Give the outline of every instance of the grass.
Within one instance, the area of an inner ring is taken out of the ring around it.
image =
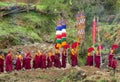
[[[49,77],[50,76],[43,75],[42,76],[38,76],[35,78],[42,79],[48,79]]]
[[[10,3],[6,2],[0,2],[0,7],[7,6],[9,6]]]

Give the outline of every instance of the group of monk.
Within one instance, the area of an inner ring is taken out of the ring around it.
[[[103,53],[100,53],[100,49],[101,50],[104,48],[102,46],[98,46],[98,47],[95,53],[94,52],[93,53],[94,49],[93,47],[88,48],[88,54],[86,60],[86,65],[90,66],[94,66],[98,68],[100,68],[102,62],[100,61],[102,61],[101,56],[102,58],[101,54]],[[113,67],[111,68],[116,69],[117,65],[117,61],[114,54],[116,48],[118,48],[118,46],[116,45],[112,45],[112,48],[111,46],[107,59],[108,57],[107,66],[109,67]]]
[[[40,52],[35,53],[33,58],[33,55],[31,55],[30,51],[27,51],[23,54],[25,55],[21,55],[19,52],[16,56],[13,57],[13,55],[11,51],[8,52],[6,56],[4,56],[4,53],[0,53],[0,73],[3,72],[4,72],[4,70],[9,73],[10,72],[14,71],[12,70],[16,70],[18,71],[22,69],[24,69],[28,70],[32,68],[36,69],[39,68],[44,69],[52,67],[61,68],[66,68],[67,55],[66,50],[67,49],[63,49],[61,54],[58,48],[57,50],[56,48],[55,55],[52,51],[52,50],[46,53],[42,51]],[[71,51],[71,66],[76,66],[78,64],[77,57],[75,54],[75,52],[73,48]]]
[[[13,52],[9,51],[6,56],[4,56],[4,53],[0,53],[0,73],[5,71],[8,72],[8,73],[14,71],[12,70],[16,70],[18,71],[22,69],[24,69],[28,70],[32,68],[35,69],[39,68],[44,69],[52,67],[61,68],[66,68],[67,54],[67,49],[63,48],[62,51],[62,53],[60,53],[59,49],[56,49],[55,53],[52,52],[52,50],[46,53],[42,51],[40,52],[34,53],[34,58],[33,55],[29,52],[31,51],[26,51],[23,55],[19,53],[14,58],[12,53]],[[94,52],[93,54],[93,51],[95,51],[93,47],[88,48],[88,54],[86,58],[86,65],[89,66],[94,66],[98,68],[100,68],[101,64],[101,55],[100,50],[104,49],[103,48],[102,46],[98,46],[98,47],[95,54]],[[108,57],[108,66],[114,68],[112,69],[116,69],[117,65],[117,62],[115,58],[114,57],[114,52],[117,47],[114,44],[110,49],[110,51]],[[70,62],[71,66],[73,67],[78,65],[78,57],[77,53],[78,55],[76,48],[78,46],[73,45],[71,49]]]

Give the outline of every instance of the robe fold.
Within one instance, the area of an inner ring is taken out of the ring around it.
[[[113,54],[109,54],[108,57],[108,66],[111,67],[112,60],[114,55]]]
[[[78,65],[77,55],[76,54],[72,55],[74,54],[71,54],[71,64],[73,67],[77,65]]]
[[[4,72],[4,60],[1,56],[0,61],[0,72]]]
[[[26,57],[23,57],[22,64],[22,68],[25,68],[25,63]]]
[[[117,60],[113,59],[111,63],[111,67],[114,69],[118,68],[117,67]]]
[[[42,55],[41,64],[41,68],[43,68],[41,69],[46,68],[46,55]]]
[[[26,57],[25,62],[25,69],[31,69],[31,57]]]
[[[89,66],[93,66],[93,56],[87,56],[86,61],[86,65]]]
[[[37,55],[35,55],[35,58],[33,60],[33,67],[34,69],[39,68],[39,56]]]
[[[65,68],[66,67],[66,53],[64,54],[63,52],[62,55],[62,67]]]
[[[39,55],[39,68],[43,67],[42,66],[42,55]]]
[[[54,57],[54,66],[58,68],[61,68],[60,55],[59,53],[56,53]]]
[[[21,70],[22,66],[21,65],[21,59],[19,58],[16,59],[15,69],[17,70]]]
[[[55,56],[53,54],[51,57],[52,61],[53,64],[54,62]]]
[[[95,67],[100,68],[100,55],[95,55]]]
[[[50,67],[52,67],[52,56],[48,56],[47,59],[47,65],[48,69]]]

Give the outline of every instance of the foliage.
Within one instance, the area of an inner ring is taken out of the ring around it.
[[[99,38],[101,38],[101,44],[107,46],[108,49],[110,47],[106,45],[110,45],[114,43],[114,41],[117,42],[116,38],[119,38],[118,34],[116,34],[116,30],[119,30],[119,26],[115,25],[116,23],[119,19],[116,19],[119,17],[118,10],[120,8],[119,5],[120,0],[114,0],[116,1],[110,0],[91,0],[93,1],[85,0],[45,0],[39,0],[41,1],[36,4],[33,4],[37,6],[37,8],[50,14],[42,14],[33,12],[25,13],[21,13],[17,14],[15,20],[19,22],[21,21],[22,25],[14,26],[13,24],[11,27],[11,20],[14,20],[11,18],[15,16],[7,17],[1,20],[0,21],[0,26],[1,36],[2,34],[4,35],[16,32],[18,32],[23,35],[29,36],[31,38],[36,41],[42,41],[43,36],[48,35],[49,35],[49,41],[50,39],[53,43],[54,42],[55,32],[56,22],[59,18],[60,20],[60,12],[67,20],[67,37],[70,37],[66,39],[68,43],[71,43],[77,40],[75,26],[75,15],[80,11],[84,10],[84,11],[86,15],[86,29],[85,27],[86,34],[84,44],[79,48],[80,54],[86,54],[87,50],[88,47],[92,46],[92,41],[91,28],[91,24],[94,16],[99,16],[99,24],[100,28],[102,31],[100,32],[100,36],[104,36]],[[107,22],[108,15],[112,15],[110,14],[118,14],[116,18],[112,21],[111,25],[110,26]],[[0,2],[0,6],[7,6],[8,4],[10,5],[11,3],[6,3]],[[17,4],[23,5],[23,3],[19,3]],[[10,28],[13,27],[15,28]],[[113,29],[115,30],[112,30]],[[106,38],[107,37],[109,38]],[[120,42],[118,43],[119,44]]]

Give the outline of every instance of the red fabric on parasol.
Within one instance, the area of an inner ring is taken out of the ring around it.
[[[81,44],[79,42],[75,42],[73,43],[72,44],[72,48],[75,48]]]
[[[65,44],[67,45],[64,45],[64,49],[66,49],[70,47],[69,44]]]
[[[97,48],[97,50],[103,50],[105,48],[101,45],[100,44]]]
[[[95,48],[92,47],[88,48],[88,52],[92,52],[94,49]]]
[[[117,49],[119,46],[115,44],[113,44],[111,48],[113,49]]]
[[[55,44],[55,49],[59,49],[60,48],[56,45],[58,44]]]

